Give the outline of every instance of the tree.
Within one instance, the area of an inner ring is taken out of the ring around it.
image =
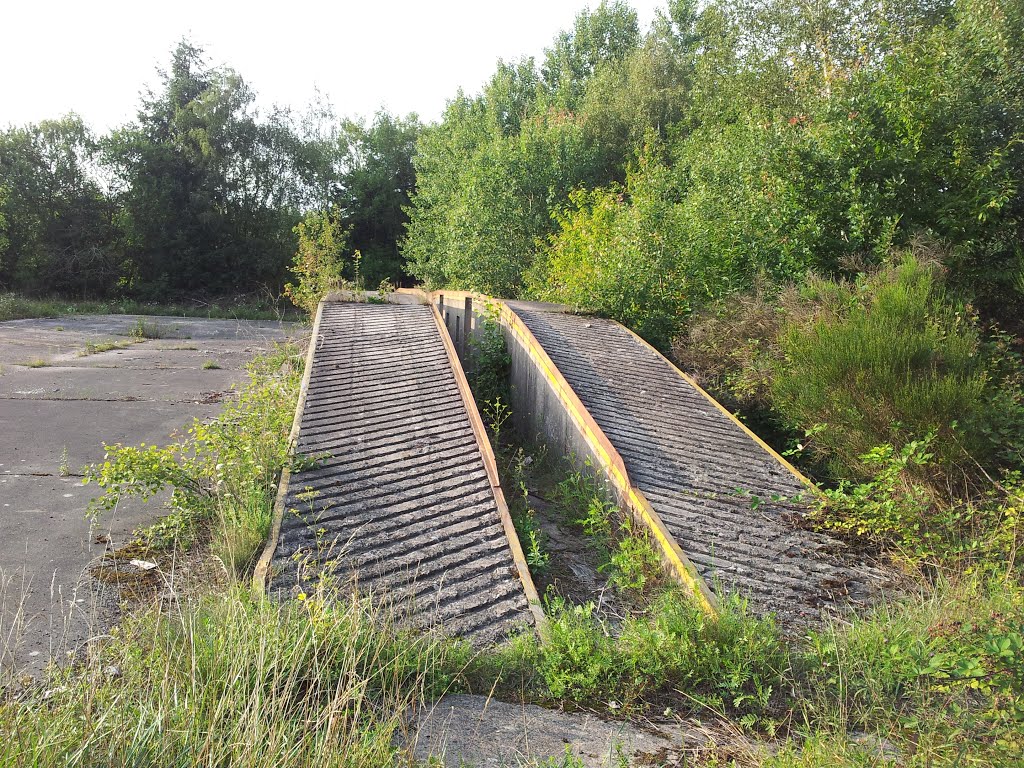
[[[29,292],[102,293],[110,289],[118,267],[114,243],[113,208],[104,195],[93,173],[96,144],[90,132],[79,117],[72,114],[58,120],[45,121],[0,133],[0,217],[0,285]]]
[[[339,174],[336,202],[341,208],[341,222],[349,232],[348,240],[352,248],[361,252],[360,276],[367,286],[373,287],[386,278],[397,284],[406,276],[398,245],[408,219],[406,211],[415,182],[413,159],[417,139],[422,127],[415,115],[399,118],[380,111],[368,128],[362,121],[348,120],[343,123],[340,140],[343,171]],[[349,279],[356,279],[354,274],[346,274]]]
[[[105,159],[120,183],[118,199],[123,209],[131,271],[125,277],[131,290],[151,294],[180,291],[237,292],[258,283],[279,281],[294,243],[291,230],[300,216],[299,206],[306,201],[306,185],[314,175],[298,173],[302,143],[295,135],[289,113],[279,110],[263,121],[252,109],[254,94],[239,75],[230,69],[208,67],[202,50],[183,40],[175,49],[169,70],[161,73],[161,88],[144,96],[136,122],[114,132],[104,143]]]
[[[563,109],[575,110],[584,92],[587,80],[592,76],[602,62],[622,60],[639,45],[640,36],[636,12],[620,0],[603,0],[594,11],[584,10],[577,17],[572,31],[563,31],[557,37],[552,47],[546,50],[541,73],[552,104]]]

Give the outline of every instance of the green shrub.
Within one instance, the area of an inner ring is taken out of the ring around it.
[[[196,420],[183,439],[166,447],[143,444],[139,446],[107,445],[104,463],[89,467],[84,483],[96,482],[104,492],[89,505],[94,515],[113,511],[122,498],[137,497],[145,501],[166,489],[171,489],[170,514],[141,534],[150,547],[166,547],[192,540],[202,523],[213,523],[215,551],[229,568],[244,574],[269,532],[273,502],[281,469],[288,463],[288,439],[301,372],[299,349],[286,345],[267,355],[256,358],[247,368],[251,379],[234,403],[228,404],[216,419],[208,423]]]
[[[560,226],[530,276],[530,292],[539,298],[567,304],[577,309],[598,313],[620,321],[654,344],[666,349],[690,306],[688,292],[692,289],[682,265],[675,233],[679,226],[677,209],[672,204],[670,171],[651,157],[641,157],[639,169],[629,176],[626,190],[615,186],[591,191],[581,190],[569,194],[570,206],[555,215]]]
[[[572,606],[559,599],[548,602],[549,636],[540,650],[540,671],[551,696],[580,702],[605,703],[609,700],[628,707],[674,689],[692,704],[746,716],[748,725],[767,713],[774,692],[778,689],[785,666],[786,657],[774,621],[750,616],[742,599],[726,598],[718,619],[707,614],[675,590],[664,592],[644,614],[626,618],[615,636],[610,627],[595,616],[593,604]]]
[[[868,471],[860,457],[882,443],[900,444],[930,432],[936,433],[931,448],[941,468],[967,465],[968,456],[989,467],[996,450],[979,428],[1002,417],[991,408],[992,385],[980,347],[980,333],[967,308],[944,295],[939,268],[906,256],[900,263],[849,287],[849,303],[838,316],[825,315],[804,326],[792,324],[780,335],[781,354],[772,387],[773,406],[794,426],[828,425],[816,436],[816,446],[841,468]]]
[[[315,314],[319,302],[328,292],[342,288],[345,284],[343,277],[343,261],[342,254],[349,236],[342,226],[339,210],[333,209],[326,211],[312,211],[295,227],[294,232],[298,238],[298,249],[294,256],[290,270],[298,282],[286,284],[284,291],[294,304],[311,315]]]

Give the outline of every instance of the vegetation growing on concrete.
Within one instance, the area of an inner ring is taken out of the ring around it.
[[[246,574],[270,529],[272,502],[281,470],[288,462],[288,438],[304,357],[295,345],[281,345],[274,353],[257,358],[247,368],[250,378],[236,402],[229,403],[218,418],[209,423],[196,420],[181,440],[166,447],[109,445],[104,463],[91,467],[85,479],[98,485],[103,493],[90,504],[94,514],[99,515],[114,509],[123,497],[138,497],[145,501],[168,489],[171,513],[141,535],[149,547],[184,546],[204,532],[212,535],[213,549],[232,573]]]

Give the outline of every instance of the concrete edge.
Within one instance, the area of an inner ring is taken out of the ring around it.
[[[531,576],[519,538],[514,526],[500,482],[495,456],[462,366],[449,333],[437,308],[429,299],[429,295],[423,294],[428,300],[432,316],[443,344],[482,458],[510,550],[539,636],[543,642],[547,636],[547,620],[542,607],[541,600]]]
[[[274,505],[271,529],[267,541],[254,569],[252,584],[255,590],[265,592],[269,587],[269,574],[271,562],[276,549],[285,510],[285,501],[290,481],[290,466],[286,465],[282,470]],[[305,364],[288,441],[288,450],[287,454],[289,461],[293,458],[298,438],[302,415],[310,381],[314,356],[320,340],[320,327],[323,310],[327,299],[323,299],[318,305],[307,350]]]
[[[639,342],[660,358],[673,370],[709,402],[743,430],[745,434],[749,437],[801,482],[813,491],[816,495],[820,496],[821,492],[817,486],[786,459],[777,452],[711,395],[699,385],[694,378],[680,369],[658,350],[637,334],[627,327],[613,320]]]
[[[610,479],[622,495],[634,517],[648,529],[660,548],[662,559],[671,575],[694,594],[701,608],[713,615],[718,615],[718,599],[686,555],[647,499],[632,483],[626,471],[624,461],[530,329],[507,303],[500,301],[502,322],[526,349],[565,408],[595,455],[603,465]]]

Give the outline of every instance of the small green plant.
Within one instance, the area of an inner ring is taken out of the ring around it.
[[[70,467],[68,450],[66,446],[63,446],[59,466],[59,475],[62,477],[66,477],[70,475]]]
[[[47,367],[51,364],[41,358],[35,358],[21,364],[26,367],[31,368],[36,368]]]
[[[481,409],[485,422],[491,433],[492,437],[496,440],[500,439],[503,426],[508,421],[512,414],[511,408],[499,396],[493,400],[484,402]]]
[[[492,303],[484,302],[477,320],[477,327],[474,333],[467,335],[470,352],[470,364],[468,368],[468,376],[478,407],[485,412],[489,404],[502,403],[509,404],[511,397],[509,379],[511,360],[500,324],[500,308]]]
[[[544,551],[541,544],[541,532],[535,528],[527,530],[527,540],[526,557],[527,563],[532,570],[539,572],[546,570],[550,562],[550,554]]]
[[[347,285],[342,275],[343,266],[342,253],[345,247],[348,235],[341,222],[339,210],[311,211],[294,229],[299,244],[290,270],[298,282],[285,284],[285,295],[298,307],[313,316],[320,301],[328,292],[341,289]]]
[[[147,321],[140,317],[129,331],[129,335],[133,338],[140,341],[150,339],[162,339],[173,335],[171,330],[158,322],[152,321]]]
[[[215,549],[223,561],[240,574],[245,572],[269,530],[272,503],[281,469],[289,462],[288,438],[299,381],[301,356],[291,346],[281,346],[272,353],[255,359],[248,367],[251,379],[236,402],[229,404],[218,418],[208,423],[196,420],[183,439],[165,447],[143,444],[138,446],[108,445],[104,462],[89,467],[84,482],[96,482],[104,492],[89,505],[94,516],[113,510],[123,497],[137,497],[145,501],[169,487],[171,513],[144,534],[148,544],[156,548],[189,541],[204,523],[212,524]]]
[[[626,617],[616,635],[595,613],[593,604],[571,605],[559,598],[548,599],[549,630],[547,641],[540,649],[541,659],[539,669],[552,696],[592,704],[614,702],[612,709],[627,708],[672,688],[680,692],[693,707],[736,713],[744,724],[752,726],[767,715],[773,694],[779,689],[786,666],[786,655],[774,621],[752,617],[741,598],[727,598],[717,619],[708,615],[677,591],[669,590],[660,595],[645,614]]]
[[[115,350],[124,349],[130,346],[130,342],[112,341],[102,341],[100,342],[87,342],[84,349],[78,353],[78,357],[83,357]]]
[[[202,368],[205,370],[216,370],[222,368],[217,362],[212,360],[208,360],[203,363]]]

